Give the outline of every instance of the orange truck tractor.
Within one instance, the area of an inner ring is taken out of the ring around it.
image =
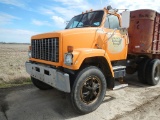
[[[107,87],[111,89],[115,89],[115,79],[123,78],[127,73],[130,74],[137,72],[140,82],[151,85],[156,85],[160,80],[160,15],[158,12],[151,10],[141,10],[131,11],[125,10],[120,14],[118,13],[119,9],[113,9],[109,6],[101,10],[92,11],[92,10],[73,17],[69,22],[64,30],[53,32],[40,34],[32,36],[28,54],[29,56],[29,61],[25,63],[26,70],[30,75],[33,83],[38,89],[45,90],[55,88],[59,90],[70,94],[72,104],[77,112],[85,114],[93,111],[99,107],[105,96]]]

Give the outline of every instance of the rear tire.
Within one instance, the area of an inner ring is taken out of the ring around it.
[[[152,59],[154,60],[150,61],[149,65],[148,63],[146,74],[147,78],[146,78],[149,85],[157,85],[160,80],[160,60],[158,59]]]
[[[99,68],[92,66],[85,68],[79,72],[74,83],[71,94],[71,101],[76,111],[82,114],[85,114],[93,111],[97,109],[102,102],[104,98],[106,91],[106,81],[105,77]]]
[[[48,90],[53,88],[53,87],[35,78],[31,77],[31,80],[34,85],[41,90]]]
[[[141,83],[147,84],[146,75],[146,70],[148,63],[149,65],[150,59],[145,59],[141,61],[138,66],[138,78]]]

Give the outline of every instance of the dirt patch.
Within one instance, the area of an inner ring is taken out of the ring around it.
[[[9,109],[9,105],[7,101],[6,100],[6,96],[12,92],[13,91],[25,90],[26,89],[31,88],[34,86],[32,85],[24,85],[20,86],[7,88],[0,88],[0,112],[2,112],[5,118],[8,120],[7,113],[7,112]]]
[[[8,103],[4,101],[1,101],[0,102],[2,102],[1,105],[1,111],[4,115],[7,120],[8,120],[8,118],[6,112],[9,108],[8,107]]]
[[[150,117],[152,117],[153,120],[153,117],[156,117],[156,120],[159,116],[160,118],[159,112],[160,114],[160,102],[159,104],[160,99],[160,95],[157,96],[152,99],[154,100],[148,101],[145,103],[139,106],[132,111],[126,112],[126,113],[121,115],[117,115],[112,119],[110,120],[133,120],[137,119],[135,120],[140,120],[144,119],[145,120]],[[156,113],[158,114],[155,114]]]
[[[5,99],[6,95],[10,92],[8,91],[3,90],[5,89],[1,89],[0,92],[1,90],[0,95],[0,113],[1,111],[7,120],[8,120],[7,114],[6,113],[9,108],[8,105],[8,103]]]

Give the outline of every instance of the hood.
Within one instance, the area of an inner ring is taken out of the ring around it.
[[[95,35],[97,28],[73,28],[75,29],[70,29],[61,31],[63,42],[63,51],[64,53],[67,52],[67,46],[73,46],[74,49],[81,48],[92,48],[93,46],[94,41],[95,37]]]
[[[59,39],[59,51],[61,56],[63,57],[65,55],[63,54],[67,52],[67,46],[73,46],[73,49],[86,48],[92,48],[96,45],[94,44],[95,42],[95,36],[97,28],[94,28],[89,27],[85,28],[81,28],[67,29],[59,31],[46,33],[36,35],[32,36],[31,40],[32,39],[38,40],[40,39],[51,38],[58,37]]]
[[[98,28],[92,28],[94,27],[90,28],[86,27],[88,28],[80,28],[68,29],[57,31],[50,32],[46,33],[38,34],[31,37],[31,39],[37,39],[50,38],[54,37],[67,36],[78,34],[82,34],[86,33],[86,35],[89,31],[89,33],[92,32],[96,32],[94,31]]]

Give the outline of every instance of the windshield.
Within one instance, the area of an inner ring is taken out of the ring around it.
[[[79,15],[72,18],[68,24],[65,29],[75,28],[86,27],[95,27],[100,26],[104,12],[105,11],[93,11],[95,12],[91,12]]]

